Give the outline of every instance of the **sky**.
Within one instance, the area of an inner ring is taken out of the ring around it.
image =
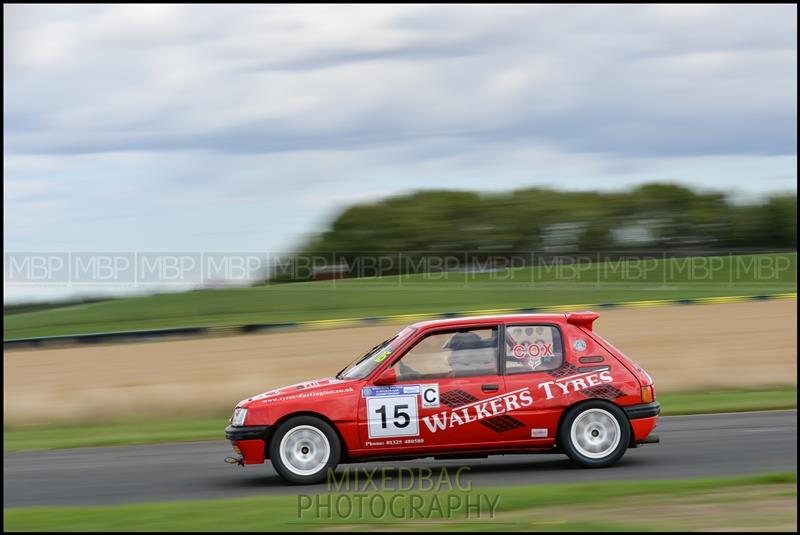
[[[655,180],[725,191],[744,201],[779,191],[797,191],[797,13],[795,5],[552,6],[408,5],[354,6],[181,6],[159,5],[67,6],[5,5],[4,10],[4,252],[237,251],[289,251],[308,233],[321,230],[344,206],[417,189],[501,191],[538,185],[567,189],[620,189]],[[18,296],[33,293],[3,285]]]

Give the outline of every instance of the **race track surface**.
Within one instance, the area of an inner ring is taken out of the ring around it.
[[[309,494],[328,490],[326,485],[296,487],[283,484],[270,465],[240,467],[224,464],[223,459],[232,453],[226,440],[164,445],[96,448],[35,452],[7,453],[4,459],[4,507],[43,505],[80,505],[223,498],[264,494]],[[645,480],[736,475],[753,473],[797,471],[797,413],[793,410],[716,415],[662,417],[656,431],[662,443],[629,450],[621,461],[611,468],[590,470],[577,468],[563,455],[496,456],[485,459],[444,461],[422,460],[402,462],[349,465],[360,468],[403,466],[414,468],[428,466],[432,468],[470,466],[468,478],[475,487],[561,482],[589,482],[603,480]]]

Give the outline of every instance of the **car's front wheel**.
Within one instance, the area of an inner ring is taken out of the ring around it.
[[[299,416],[291,418],[278,426],[270,440],[269,453],[272,464],[280,476],[293,484],[311,484],[325,481],[328,468],[335,469],[341,457],[341,443],[335,431],[327,422],[312,416]]]
[[[616,463],[624,454],[630,442],[630,424],[622,409],[611,403],[597,400],[576,406],[569,410],[563,419],[559,434],[559,443],[570,458],[584,467],[605,467]]]

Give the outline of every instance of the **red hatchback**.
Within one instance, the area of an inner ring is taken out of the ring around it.
[[[560,314],[538,314],[473,317],[428,321],[411,325],[367,352],[332,378],[307,382],[266,392],[239,402],[225,432],[238,455],[227,460],[239,464],[262,464],[268,457],[281,476],[292,483],[314,483],[324,480],[329,469],[342,462],[430,457],[477,457],[494,454],[563,452],[583,467],[606,467],[618,461],[629,447],[659,441],[652,433],[660,411],[652,379],[645,371],[591,329],[598,315],[591,312]]]

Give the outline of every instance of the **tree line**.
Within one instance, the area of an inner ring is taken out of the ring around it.
[[[349,207],[335,217],[326,230],[311,238],[298,249],[297,257],[326,258],[348,264],[359,256],[381,252],[425,256],[468,251],[477,257],[532,252],[548,254],[617,253],[640,251],[681,254],[708,254],[737,251],[778,251],[796,248],[796,194],[778,194],[746,203],[734,203],[725,192],[695,190],[675,184],[651,183],[620,192],[564,191],[546,188],[527,188],[504,193],[435,190],[415,192]],[[276,271],[272,280],[286,280],[286,275]]]

